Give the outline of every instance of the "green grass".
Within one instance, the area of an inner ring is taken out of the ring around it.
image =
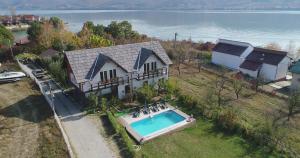
[[[244,139],[237,135],[226,134],[222,132],[215,127],[213,122],[202,120],[204,119],[198,119],[195,125],[182,131],[174,133],[170,135],[160,137],[152,141],[142,145],[142,149],[137,153],[141,157],[150,157],[157,158],[155,157],[174,158],[188,157],[190,158],[194,157],[201,158],[224,158],[259,157],[277,157],[276,155],[265,153],[261,147],[256,147]]]
[[[259,146],[237,134],[227,133],[223,130],[218,129],[213,121],[206,120],[198,115],[196,124],[193,126],[172,134],[159,137],[142,145],[142,149],[137,152],[137,157],[149,157],[154,158],[158,157],[171,158],[191,157],[204,158],[257,158],[280,157],[286,157],[277,153],[268,153],[269,149],[261,146]],[[229,100],[228,104],[239,109],[239,116],[241,123],[245,123],[253,127],[256,123],[266,120],[265,114],[275,109],[279,109],[287,103],[284,100],[271,96],[259,93],[255,94],[255,92],[245,88],[239,100],[235,100],[235,95],[228,85],[224,93]],[[184,74],[179,77],[170,77],[171,80],[177,80],[177,84],[182,94],[188,95],[200,101],[205,99],[208,89],[214,88],[214,82],[216,75],[201,71],[201,73],[196,73]],[[299,135],[294,135],[300,131],[294,129],[290,129],[291,135],[287,138],[294,142],[292,144],[296,146]],[[183,105],[181,105],[180,109],[188,114],[197,113],[197,110],[189,109]],[[171,103],[175,105],[177,103]]]

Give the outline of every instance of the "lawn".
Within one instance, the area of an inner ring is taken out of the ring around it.
[[[0,153],[0,157],[49,157],[62,158],[69,157],[62,135],[53,117],[52,112],[44,98],[41,94],[35,87],[32,81],[25,79],[16,83],[0,84]]]
[[[255,127],[259,123],[265,122],[266,120],[271,118],[276,112],[281,111],[282,115],[281,121],[287,121],[287,101],[274,96],[261,93],[256,93],[254,90],[243,88],[241,96],[239,100],[236,99],[232,87],[227,85],[224,92],[224,97],[228,100],[226,104],[235,108],[237,111],[239,117],[239,121],[249,127]],[[182,68],[182,75],[178,76],[173,74],[176,74],[176,70],[172,69],[173,76],[170,77],[171,80],[177,81],[177,84],[183,94],[189,95],[199,100],[205,100],[208,91],[215,88],[215,81],[217,77],[216,75],[205,71],[198,72],[198,70],[194,69],[189,66],[184,65]],[[300,149],[300,118],[299,114],[293,117],[291,121],[286,123],[285,127],[281,127],[286,130],[286,143],[290,145],[294,150],[299,151]]]
[[[200,158],[223,158],[260,157],[276,157],[266,153],[259,147],[255,147],[247,141],[236,135],[225,134],[217,129],[212,122],[203,120],[204,119],[198,119],[196,125],[179,132],[174,133],[170,135],[160,137],[154,140],[143,145],[141,150],[137,153],[146,157],[151,157],[178,158],[187,157],[191,158],[195,157]]]
[[[278,155],[278,153],[267,153],[263,146],[258,146],[251,142],[236,134],[231,134],[217,128],[215,123],[205,119],[200,116],[197,120],[196,125],[179,132],[157,138],[150,142],[144,144],[139,152],[137,157],[168,157],[173,158],[177,157],[218,158],[263,157],[282,157],[282,155]],[[286,101],[273,96],[261,93],[256,93],[252,90],[248,89],[244,89],[239,100],[235,100],[235,95],[227,85],[224,94],[228,100],[226,104],[233,107],[237,110],[241,122],[250,126],[255,127],[257,123],[264,121],[271,115],[273,111],[280,109],[284,109],[286,105]],[[217,77],[216,75],[205,71],[199,72],[196,70],[184,67],[182,69],[182,74],[179,76],[174,75],[174,69],[172,69],[170,80],[176,81],[179,88],[183,94],[191,96],[196,99],[205,100],[208,91],[214,88],[214,82]],[[294,149],[299,149],[299,132],[297,123],[293,123],[296,125],[288,127],[289,134],[287,137],[288,141]],[[183,104],[181,110],[189,114],[189,110],[185,109]],[[292,122],[298,120],[298,116],[296,116]]]

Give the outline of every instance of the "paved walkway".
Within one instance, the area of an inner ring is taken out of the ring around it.
[[[62,92],[61,90],[54,86],[54,82],[50,80],[42,81],[38,80],[32,75],[31,70],[27,66],[20,64],[23,70],[40,85],[41,90],[46,97],[51,98],[51,95],[49,91],[49,83],[55,88],[54,92],[54,99],[53,99],[55,110],[61,121],[63,127],[70,141],[73,151],[78,158],[110,158],[117,157],[115,153],[108,147],[108,144],[100,133],[99,129],[96,126],[91,119],[87,117],[84,113],[80,111],[79,106],[70,101]]]

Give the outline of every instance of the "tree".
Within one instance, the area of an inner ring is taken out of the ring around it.
[[[279,44],[275,43],[271,43],[267,45],[266,48],[268,49],[277,50],[281,50],[281,48]]]
[[[125,39],[123,38],[130,39],[136,37],[138,34],[134,31],[132,29],[132,25],[127,21],[123,21],[119,23],[116,21],[112,21],[111,24],[108,25],[106,29],[105,29],[107,33],[111,34],[113,38],[118,39]]]
[[[105,47],[113,45],[113,43],[109,40],[103,38],[103,37],[95,35],[91,35],[89,38],[88,43],[88,47],[91,48]]]
[[[0,47],[1,49],[2,45],[8,46],[10,47],[11,57],[14,58],[13,52],[12,49],[12,45],[14,37],[13,36],[12,32],[8,30],[2,25],[0,23]]]
[[[290,93],[288,100],[288,121],[289,121],[291,117],[295,114],[300,106],[300,91],[298,90],[292,90]]]
[[[64,29],[63,22],[60,18],[56,17],[51,17],[49,20],[49,21],[53,26],[55,29]]]
[[[244,86],[243,82],[239,79],[234,79],[232,83],[233,84],[233,88],[237,99],[239,99],[239,95],[241,92]]]
[[[14,38],[12,32],[8,30],[2,25],[0,23],[0,45],[10,45],[12,43]]]
[[[38,22],[33,22],[30,27],[29,27],[27,31],[28,37],[30,40],[34,41],[38,41],[38,39],[42,32],[42,24]]]
[[[94,25],[93,33],[96,35],[100,36],[104,36],[105,34],[105,26],[97,24],[99,25],[95,26]]]
[[[98,95],[95,93],[90,93],[88,96],[88,103],[89,105],[92,109],[94,113],[96,113],[99,107],[99,102]]]
[[[222,103],[223,99],[223,95],[222,93],[225,88],[225,85],[227,81],[225,74],[225,72],[224,68],[221,68],[221,73],[217,80],[216,81],[215,85],[217,98],[218,106],[220,107]]]
[[[64,49],[64,46],[61,39],[57,38],[54,38],[53,42],[52,40],[52,47],[54,50],[61,51],[61,53]]]

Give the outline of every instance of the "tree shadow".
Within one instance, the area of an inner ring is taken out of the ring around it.
[[[104,128],[105,134],[106,135],[109,137],[111,137],[114,142],[116,142],[118,148],[120,152],[120,155],[124,158],[131,158],[132,156],[130,152],[129,152],[125,143],[122,139],[122,137],[118,134],[116,132],[110,122],[107,115],[101,115],[100,118],[100,120]]]
[[[4,108],[0,109],[0,115],[3,115],[4,117],[11,118],[17,118],[34,123],[38,123],[43,121],[53,116],[53,113],[48,104],[45,100],[43,96],[39,95],[31,95],[15,103]]]

